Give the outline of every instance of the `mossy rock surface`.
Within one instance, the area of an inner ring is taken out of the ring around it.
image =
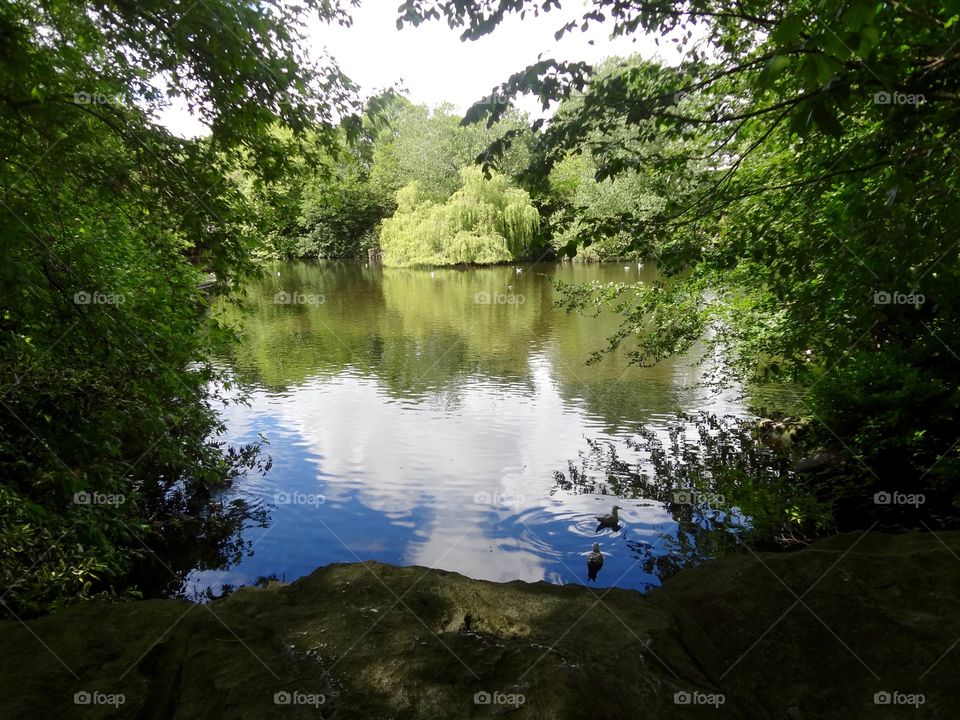
[[[13,619],[0,622],[0,718],[107,717],[166,720],[196,718],[618,718],[762,718],[796,720],[831,718],[954,718],[960,703],[960,645],[949,650],[960,637],[960,533],[838,536],[791,554],[742,554],[685,571],[652,593],[518,582],[501,584],[474,580],[449,572],[371,563],[327,566],[292,584],[242,590],[207,607],[173,600],[119,604],[89,603],[23,624]],[[923,695],[923,705],[874,704],[876,692]],[[522,704],[474,702],[479,693],[498,694],[498,701],[523,700]],[[692,694],[716,704],[676,704]],[[75,704],[76,692],[96,697],[91,704]]]

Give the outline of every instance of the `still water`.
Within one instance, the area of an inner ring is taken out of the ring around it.
[[[717,542],[704,546],[702,529],[734,536],[750,523],[735,507],[710,512],[707,523],[680,522],[675,506],[614,482],[644,463],[644,451],[632,441],[643,428],[664,432],[678,411],[746,415],[747,401],[737,387],[719,392],[700,386],[707,367],[695,364],[702,351],[649,368],[630,366],[620,354],[587,366],[586,361],[617,326],[614,316],[584,317],[556,308],[555,281],[650,282],[657,276],[654,268],[618,265],[543,264],[460,270],[387,269],[362,263],[270,265],[263,279],[250,284],[243,314],[244,338],[221,362],[250,392],[249,407],[229,404],[222,410],[231,444],[267,438],[274,466],[268,473],[241,478],[233,493],[270,512],[267,526],[246,529],[250,553],[231,567],[193,570],[188,579],[187,594],[250,583],[265,575],[291,581],[329,563],[373,560],[451,570],[479,579],[586,583],[586,560],[595,541],[606,559],[595,585],[647,589],[660,585],[668,570],[710,555]],[[604,515],[620,505],[620,530],[596,532],[598,515]],[[241,320],[239,310],[226,310],[233,320]]]

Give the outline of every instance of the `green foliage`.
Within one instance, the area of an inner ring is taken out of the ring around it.
[[[0,270],[0,565],[5,611],[37,613],[94,593],[131,591],[141,579],[174,587],[190,569],[165,553],[178,545],[210,542],[212,562],[237,549],[233,536],[249,514],[243,503],[225,508],[216,497],[237,473],[258,464],[255,447],[228,450],[215,437],[222,428],[214,409],[220,394],[207,346],[225,330],[209,323],[206,299],[196,286],[207,271],[216,271],[219,288],[238,287],[254,269],[249,255],[258,214],[240,178],[263,190],[282,180],[305,127],[311,126],[321,147],[336,136],[329,113],[349,114],[349,86],[334,68],[315,68],[303,63],[298,42],[310,7],[329,21],[345,18],[336,5],[213,0],[191,6],[174,3],[86,3],[58,0],[42,3],[7,3],[0,6],[0,29],[4,50],[0,67],[0,184],[4,189],[0,218],[5,260]],[[212,127],[209,139],[179,140],[150,121],[167,95],[185,98]],[[152,85],[158,76],[167,79],[162,92]],[[167,560],[147,564],[155,550]]]
[[[507,178],[495,172],[487,179],[476,166],[461,170],[462,186],[445,203],[439,204],[422,197],[418,182],[408,185],[397,194],[398,212],[383,223],[380,235],[382,258],[385,265],[401,267],[422,265],[487,264],[509,261],[522,256],[527,251],[539,226],[539,214],[525,191],[512,187]]]
[[[573,153],[555,156],[551,153],[545,167],[549,167],[548,185],[542,199],[549,216],[552,246],[560,253],[586,260],[644,259],[664,256],[674,234],[665,231],[662,220],[676,212],[676,207],[694,202],[698,193],[706,188],[711,178],[710,167],[703,157],[709,153],[708,133],[691,138],[664,138],[653,144],[625,118],[614,117],[581,137]],[[598,69],[593,84],[601,84],[626,72],[658,73],[660,68],[637,57],[623,59],[611,58]],[[561,126],[572,118],[579,118],[591,101],[589,91],[574,92],[560,104],[553,124]],[[613,165],[623,166],[618,172],[609,172]]]
[[[579,260],[604,261],[624,259],[632,260],[648,258],[655,252],[655,247],[641,247],[634,229],[636,223],[647,219],[662,209],[665,201],[649,190],[647,178],[634,171],[599,181],[595,178],[595,167],[590,159],[580,155],[567,157],[555,166],[549,178],[555,208],[549,220],[553,231],[551,243],[558,252],[575,255]]]
[[[263,237],[263,254],[272,258],[345,258],[359,256],[376,242],[376,227],[382,218],[393,212],[395,189],[386,190],[369,179],[374,152],[374,145],[380,135],[386,133],[411,104],[405,98],[388,91],[368,99],[360,121],[359,131],[351,132],[347,122],[332,137],[322,129],[306,132],[306,142],[291,150],[292,171],[280,182],[257,184],[258,176],[254,169],[247,172],[241,183],[256,206],[259,223],[258,234]],[[289,133],[287,129],[273,129],[279,133]]]
[[[289,256],[304,258],[343,258],[356,257],[376,243],[376,226],[393,207],[393,202],[368,181],[361,169],[348,167],[332,179],[314,178],[304,189],[300,207],[299,235]]]
[[[524,119],[512,114],[490,129],[474,126],[464,127],[447,106],[432,111],[425,106],[414,106],[405,98],[388,91],[368,100],[358,130],[352,133],[343,128],[336,134],[308,132],[299,149],[290,148],[293,171],[279,182],[264,184],[253,166],[241,173],[238,183],[257,208],[258,226],[254,232],[263,238],[264,255],[274,258],[356,258],[377,245],[377,225],[396,210],[395,195],[403,188],[416,180],[421,198],[438,203],[446,201],[462,185],[461,168],[474,163],[483,150],[509,132],[522,135],[493,166],[516,175],[528,164],[530,135]],[[288,141],[291,133],[285,128],[272,128],[274,134]],[[493,248],[491,257],[500,254]]]
[[[389,132],[382,132],[374,145],[371,183],[379,189],[392,195],[411,182],[418,181],[421,198],[435,202],[445,202],[461,185],[461,168],[472,164],[488,146],[509,132],[524,132],[505,155],[493,164],[493,168],[510,177],[516,177],[528,164],[530,133],[526,129],[526,120],[517,114],[509,114],[490,129],[475,125],[462,126],[460,117],[454,114],[449,106],[442,106],[432,111],[425,106],[411,105],[400,110],[389,126]]]

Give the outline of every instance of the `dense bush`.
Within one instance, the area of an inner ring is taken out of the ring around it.
[[[360,256],[377,242],[376,225],[396,207],[393,200],[377,189],[361,173],[354,173],[347,176],[341,176],[333,183],[326,179],[315,179],[304,190],[299,221],[300,228],[297,239],[293,244],[293,256],[303,258],[348,258]]]

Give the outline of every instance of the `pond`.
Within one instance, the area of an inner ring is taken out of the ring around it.
[[[651,368],[632,367],[620,353],[587,366],[589,355],[603,345],[618,323],[615,316],[585,317],[556,308],[555,282],[653,282],[657,270],[637,265],[547,263],[472,269],[405,270],[352,261],[325,264],[285,263],[269,266],[263,278],[250,285],[244,313],[244,338],[222,360],[231,375],[250,391],[249,406],[229,404],[222,410],[230,443],[252,442],[265,435],[273,465],[269,473],[242,478],[231,492],[270,514],[266,526],[245,529],[249,550],[239,562],[227,568],[197,568],[187,577],[187,595],[250,583],[268,575],[291,581],[329,563],[369,560],[450,570],[478,579],[585,583],[592,543],[599,542],[605,561],[595,585],[649,590],[680,566],[713,554],[750,524],[737,507],[706,509],[693,519],[657,490],[657,477],[649,478],[646,492],[623,479],[636,478],[650,452],[637,438],[666,431],[681,411],[746,417],[748,404],[741,389],[711,390],[701,384],[711,363],[699,364],[703,349]],[[598,529],[597,517],[608,513],[619,504],[619,529]]]

